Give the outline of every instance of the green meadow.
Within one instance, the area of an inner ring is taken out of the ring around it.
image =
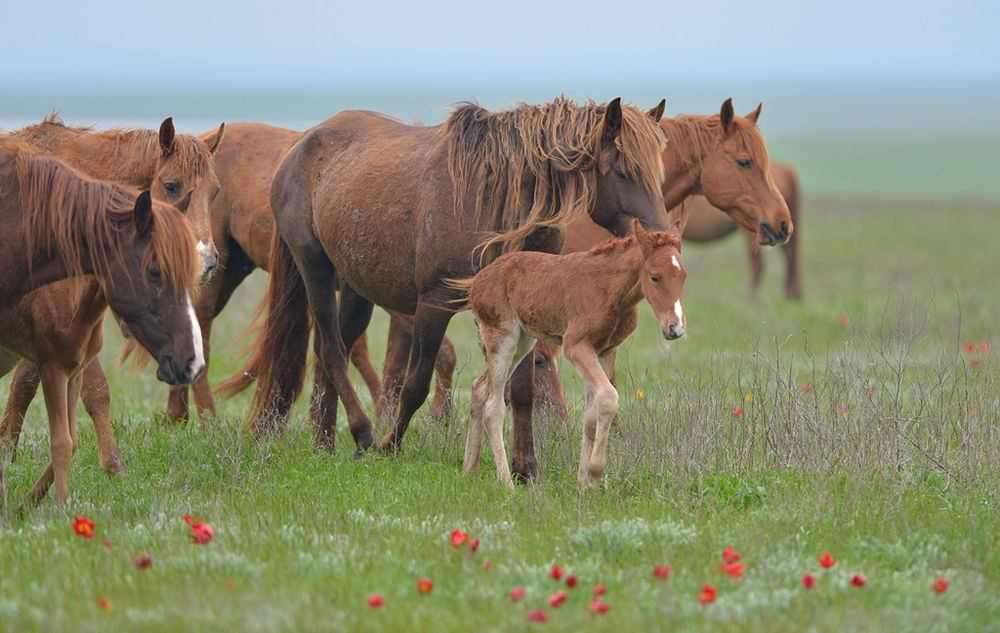
[[[981,631],[993,628],[1000,614],[1000,543],[997,532],[1000,485],[1000,385],[996,235],[1000,234],[996,180],[958,168],[989,154],[987,141],[944,144],[904,141],[866,145],[847,141],[777,141],[774,156],[799,164],[805,193],[801,229],[805,300],[793,303],[782,296],[784,259],[768,251],[761,293],[751,298],[744,239],[685,248],[687,337],[667,344],[645,304],[639,328],[618,354],[621,413],[609,443],[609,466],[601,492],[582,493],[575,482],[584,387],[567,362],[560,365],[571,413],[565,423],[539,415],[535,430],[541,478],[510,493],[496,479],[488,446],[479,475],[465,478],[460,472],[471,382],[484,367],[470,314],[459,314],[449,332],[460,355],[453,413],[440,424],[417,415],[397,456],[366,455],[356,462],[342,412],[335,455],[314,451],[302,402],[282,436],[259,444],[242,433],[250,395],[219,403],[220,419],[177,426],[162,419],[167,389],[148,371],[114,367],[122,339],[110,322],[102,360],[112,386],[112,417],[127,473],[109,479],[99,468],[92,425],[80,408],[80,447],[70,471],[70,499],[62,508],[49,499],[19,518],[12,511],[48,461],[47,427],[40,395],[30,410],[15,461],[6,468],[9,528],[0,532],[0,630],[455,631],[582,630],[803,631]],[[217,381],[240,368],[243,330],[249,325],[267,279],[257,272],[213,327],[212,380]],[[215,530],[210,544],[192,545],[184,514],[201,515]],[[387,319],[377,311],[370,333],[373,359],[382,359]],[[742,578],[722,571],[722,552],[730,545],[741,554]],[[87,515],[97,526],[93,541],[73,534],[73,515]],[[452,547],[449,536],[456,528],[481,541],[477,551]],[[597,584],[606,585],[606,615],[587,610]],[[923,168],[923,152],[942,165],[959,165],[936,179]],[[554,563],[579,580],[573,589],[549,576]],[[702,606],[698,598],[706,582],[716,588],[717,600]],[[544,608],[548,622],[529,622],[528,612]],[[816,557],[828,551],[837,563],[825,570]],[[551,608],[548,598],[563,589],[566,603]],[[656,565],[670,565],[667,579],[653,577]],[[417,593],[422,577],[434,583],[430,594]],[[365,601],[377,592],[385,605],[372,609]],[[950,584],[942,594],[931,588],[941,576]],[[886,181],[913,185],[907,191],[884,187]],[[143,554],[152,558],[148,569],[133,564]],[[813,573],[816,585],[807,591],[801,579]],[[524,588],[524,600],[511,601],[514,587]],[[868,580],[862,588],[849,582],[858,573]]]

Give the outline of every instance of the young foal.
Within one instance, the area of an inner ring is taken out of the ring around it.
[[[475,315],[488,368],[474,383],[464,466],[465,472],[474,471],[478,466],[484,429],[489,437],[500,479],[513,488],[503,440],[504,386],[516,366],[530,350],[535,340],[564,345],[564,354],[588,385],[578,479],[584,487],[597,488],[605,469],[607,441],[611,422],[618,410],[618,394],[609,379],[614,363],[616,349],[636,327],[638,302],[644,298],[650,303],[668,341],[682,337],[686,327],[680,298],[686,274],[680,262],[680,223],[663,232],[646,232],[638,221],[633,220],[634,235],[609,241],[588,252],[563,256],[534,252],[516,252],[501,257],[478,273],[469,284],[469,305]]]

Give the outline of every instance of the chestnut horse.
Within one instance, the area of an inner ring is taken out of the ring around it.
[[[611,422],[618,412],[618,394],[610,380],[618,346],[636,329],[638,304],[644,297],[652,307],[667,341],[682,337],[686,328],[682,305],[682,290],[686,275],[680,260],[681,239],[679,221],[669,231],[648,233],[634,220],[634,235],[611,240],[586,253],[563,255],[526,252],[509,253],[489,264],[471,280],[455,283],[456,287],[468,287],[469,304],[475,316],[488,368],[474,383],[464,465],[465,473],[477,470],[484,429],[489,439],[500,480],[513,489],[503,438],[504,386],[518,362],[527,355],[536,339],[564,347],[565,355],[587,384],[587,402],[583,417],[583,436],[578,475],[581,486],[597,489],[605,469],[607,443]]]
[[[38,501],[54,482],[58,501],[64,502],[68,494],[68,466],[77,444],[75,408],[68,405],[79,392],[78,372],[90,351],[78,345],[79,356],[69,363],[62,352],[51,348],[60,345],[32,331],[30,302],[46,296],[32,293],[37,288],[70,277],[93,274],[109,304],[143,346],[159,361],[158,378],[172,384],[190,383],[204,368],[200,335],[190,298],[202,268],[190,224],[171,206],[152,202],[148,191],[140,195],[116,185],[85,179],[64,164],[34,155],[10,142],[0,144],[0,261],[4,274],[0,279],[0,374],[13,367],[12,354],[39,363],[50,426],[51,464],[29,492],[29,500]],[[6,460],[6,442],[0,438],[0,465]]]
[[[377,112],[344,111],[311,130],[292,148],[274,175],[270,196],[277,230],[272,246],[267,318],[250,366],[260,371],[249,427],[259,437],[283,424],[303,382],[309,307],[315,320],[317,357],[326,373],[318,401],[317,442],[332,447],[338,395],[344,400],[350,428],[359,451],[373,444],[372,426],[347,377],[345,352],[366,328],[374,304],[415,316],[413,345],[397,418],[379,446],[384,450],[398,448],[411,417],[426,397],[433,366],[447,326],[454,313],[451,301],[463,297],[444,280],[471,276],[478,267],[506,251],[526,249],[556,252],[561,248],[566,223],[584,212],[617,234],[626,233],[634,216],[653,228],[662,228],[665,218],[661,192],[664,137],[652,118],[617,99],[606,105],[578,105],[561,97],[549,104],[492,112],[474,105],[459,106],[442,126],[412,126]],[[335,276],[342,281],[339,307],[333,291]]]
[[[159,131],[137,129],[94,132],[87,128],[67,128],[51,114],[44,122],[9,134],[6,138],[37,154],[50,155],[92,177],[142,189],[149,189],[154,200],[173,205],[203,230],[196,234],[206,273],[215,268],[217,262],[211,232],[207,230],[207,205],[219,190],[219,182],[212,167],[212,155],[223,136],[224,124],[201,140],[189,135],[175,134],[171,117],[164,120]],[[94,423],[102,468],[112,474],[124,471],[124,465],[114,440],[110,424],[110,393],[106,377],[94,356],[103,344],[103,323],[106,301],[96,280],[72,280],[55,283],[37,291],[34,298],[25,308],[27,312],[21,318],[31,322],[37,340],[60,341],[59,347],[70,366],[79,357],[90,362],[83,373],[82,400]],[[7,438],[12,447],[16,447],[25,413],[36,392],[41,378],[38,366],[28,360],[21,360],[15,369],[7,404],[0,425],[0,438]]]

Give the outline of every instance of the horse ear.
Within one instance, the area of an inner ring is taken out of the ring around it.
[[[652,253],[653,247],[649,234],[642,226],[638,219],[633,218],[632,223],[632,227],[638,243],[643,254],[644,258],[648,258]]]
[[[724,132],[728,133],[734,117],[734,111],[731,98],[728,98],[722,105],[720,112],[720,119]]]
[[[214,154],[220,145],[224,135],[225,127],[224,121],[219,127],[217,131],[209,135],[203,139],[208,147],[210,153]]]
[[[173,151],[175,142],[175,131],[172,119],[172,117],[167,117],[162,123],[159,130],[159,141],[161,149],[163,155],[168,155]]]
[[[670,231],[682,235],[690,217],[690,206],[686,200],[679,205],[671,210],[668,214],[668,222],[671,222]]]
[[[137,233],[140,237],[144,237],[151,232],[153,223],[153,217],[151,197],[149,190],[145,190],[139,194],[136,200],[133,212],[133,220],[135,224]]]
[[[621,98],[617,97],[607,104],[607,106],[603,123],[602,137],[606,140],[612,140],[618,137],[621,130],[623,116],[621,106]]]
[[[663,115],[665,108],[665,99],[661,99],[661,102],[655,107],[648,111],[648,115],[657,123],[659,123]]]
[[[745,117],[756,125],[762,108],[762,103],[759,103],[756,109],[747,115]]]

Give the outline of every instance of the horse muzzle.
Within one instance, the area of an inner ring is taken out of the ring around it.
[[[181,386],[193,383],[205,371],[205,365],[203,361],[200,361],[193,356],[189,357],[185,363],[180,364],[170,355],[164,355],[160,360],[157,372],[157,378],[162,381],[172,386]]]
[[[787,220],[782,220],[776,230],[772,225],[765,221],[761,223],[759,228],[760,244],[768,246],[772,246],[786,243],[790,239],[792,228],[790,224]]]
[[[682,324],[676,324],[671,324],[665,328],[662,328],[663,335],[666,340],[675,340],[681,338],[686,333],[686,327]]]

